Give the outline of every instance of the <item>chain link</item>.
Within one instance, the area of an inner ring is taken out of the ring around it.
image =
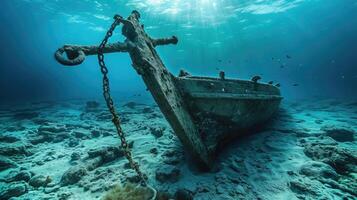
[[[110,92],[109,80],[107,74],[108,74],[108,70],[105,64],[104,59],[104,55],[103,50],[108,41],[108,40],[113,34],[113,32],[116,27],[116,26],[120,24],[118,18],[122,18],[120,16],[116,16],[114,21],[110,28],[107,32],[106,35],[99,46],[98,51],[98,60],[100,67],[100,69],[103,75],[103,95],[109,110],[112,115],[112,121],[116,128],[117,133],[120,138],[121,142],[121,145],[124,151],[125,156],[127,159],[132,169],[136,172],[140,179],[142,187],[143,186],[147,186],[146,177],[146,176],[140,169],[139,165],[133,160],[132,156],[131,151],[127,142],[124,134],[120,124],[120,120],[115,108],[114,105]]]

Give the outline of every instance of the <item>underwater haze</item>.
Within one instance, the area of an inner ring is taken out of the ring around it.
[[[0,200],[224,200],[356,200],[357,194],[357,0],[0,0]],[[105,77],[99,46],[113,23],[115,14],[116,23],[120,21],[108,43],[117,44],[101,47],[122,52],[106,53],[104,60],[108,69],[109,89]],[[87,53],[83,63],[73,66],[61,65],[74,63],[84,57]],[[92,48],[65,46],[66,45],[93,45]]]
[[[127,17],[133,9],[140,11],[142,21],[148,34],[156,38],[176,35],[180,42],[174,46],[164,46],[156,48],[169,71],[176,75],[181,67],[194,75],[218,76],[219,70],[224,70],[227,77],[245,79],[249,79],[255,75],[260,75],[263,82],[273,81],[281,84],[282,95],[286,98],[313,98],[318,97],[351,99],[357,97],[357,57],[357,0],[279,0],[275,1],[263,0],[250,1],[246,0],[225,1],[221,0],[127,0],[104,0],[100,1],[80,0],[76,1],[66,0],[3,0],[0,4],[1,42],[0,67],[1,101],[14,101],[51,100],[96,97],[101,98],[101,77],[96,56],[88,57],[82,65],[74,67],[63,67],[55,61],[53,55],[56,49],[65,44],[99,45],[111,23],[115,13]],[[126,98],[134,94],[150,95],[145,92],[145,87],[140,78],[133,69],[128,54],[115,53],[106,57],[113,93]],[[110,42],[123,41],[119,27]]]

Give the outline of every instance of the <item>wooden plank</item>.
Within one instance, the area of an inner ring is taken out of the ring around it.
[[[282,99],[282,97],[278,95],[273,95],[255,94],[242,94],[224,93],[199,93],[195,92],[197,93],[190,93],[191,96],[195,98],[214,99],[230,99],[234,100],[235,99],[262,100],[267,100]]]

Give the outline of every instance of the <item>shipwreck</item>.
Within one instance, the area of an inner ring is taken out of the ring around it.
[[[209,77],[193,76],[183,70],[177,77],[168,71],[155,49],[156,46],[178,43],[178,38],[174,36],[169,38],[157,39],[151,38],[145,31],[144,27],[140,22],[140,14],[134,10],[126,20],[118,15],[114,16],[115,22],[110,29],[113,31],[116,25],[123,24],[122,33],[127,39],[123,42],[118,42],[110,44],[105,44],[113,32],[108,31],[105,42],[98,46],[65,45],[56,51],[55,57],[58,62],[64,65],[77,65],[83,62],[86,56],[107,53],[123,52],[129,54],[134,68],[142,78],[168,122],[183,145],[197,161],[207,167],[212,166],[218,148],[226,142],[242,134],[246,130],[260,125],[270,119],[277,111],[282,98],[278,87],[271,84],[259,83],[259,77],[255,77],[251,80],[226,79],[222,71],[218,77]],[[101,58],[99,62],[104,62]]]

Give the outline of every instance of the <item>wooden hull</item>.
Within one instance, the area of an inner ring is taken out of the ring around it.
[[[215,78],[195,77],[186,77],[182,78],[177,78],[177,84],[180,88],[183,94],[187,106],[203,140],[209,151],[213,154],[215,153],[217,146],[228,140],[238,136],[248,129],[256,128],[271,118],[275,114],[279,107],[282,98],[279,89],[274,86],[266,84],[255,83],[251,81],[237,80],[224,80]]]
[[[232,80],[224,80],[224,72],[219,73],[222,78],[191,77],[193,76],[177,77],[173,76],[167,69],[155,49],[158,45],[177,44],[178,40],[175,36],[168,38],[162,38],[156,39],[152,38],[145,32],[143,24],[140,23],[140,15],[137,11],[133,11],[129,17],[125,19],[117,15],[114,17],[117,23],[123,24],[122,33],[126,38],[125,42],[120,42],[106,45],[100,50],[104,53],[119,52],[125,52],[129,53],[134,68],[142,78],[148,89],[177,136],[184,146],[197,162],[208,168],[212,166],[217,146],[223,141],[238,135],[245,129],[251,128],[260,124],[267,120],[277,111],[281,98],[279,89],[271,85],[257,83],[255,79],[261,78],[255,76],[254,81]],[[55,57],[59,63],[66,65],[76,65],[82,63],[85,55],[94,55],[98,53],[98,46],[87,46],[65,45],[56,51]],[[63,58],[64,51],[67,55],[67,59]]]

